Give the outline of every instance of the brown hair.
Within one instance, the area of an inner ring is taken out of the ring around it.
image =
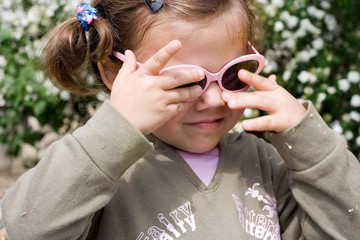
[[[102,82],[97,63],[100,62],[109,74],[110,78],[114,78],[121,66],[120,62],[110,57],[113,50],[123,52],[127,49],[136,49],[142,42],[150,28],[169,20],[169,18],[182,19],[188,21],[202,21],[219,16],[227,11],[243,16],[235,18],[242,22],[242,26],[246,32],[242,34],[248,40],[253,40],[254,25],[255,17],[249,6],[249,0],[180,0],[176,1],[170,0],[163,0],[163,6],[157,13],[150,13],[143,0],[92,0],[91,6],[97,9],[98,18],[93,21],[88,35],[76,17],[61,24],[48,33],[45,38],[46,43],[41,60],[50,79],[55,85],[72,93],[86,95],[108,90]],[[90,66],[94,75],[95,82],[89,83],[84,73]]]

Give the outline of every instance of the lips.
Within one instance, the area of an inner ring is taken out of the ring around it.
[[[195,122],[189,123],[187,123],[187,125],[200,129],[209,130],[213,130],[218,128],[222,123],[224,119],[223,118],[219,118],[217,119],[212,120],[208,119],[200,120]]]

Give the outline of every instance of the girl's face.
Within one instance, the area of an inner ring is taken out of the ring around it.
[[[246,45],[237,41],[233,41],[231,30],[224,20],[217,18],[212,21],[205,27],[198,24],[180,21],[168,23],[150,30],[143,43],[135,52],[139,62],[144,62],[169,42],[175,39],[179,39],[182,43],[182,48],[169,62],[166,67],[181,64],[191,64],[200,66],[212,72],[216,72],[227,62],[235,58],[246,54]],[[156,136],[165,142],[177,148],[194,153],[200,153],[208,151],[215,147],[219,141],[228,131],[232,129],[242,115],[244,109],[238,110],[231,110],[221,98],[221,91],[216,82],[212,82],[209,87],[200,98],[188,103],[184,111],[170,120],[154,132]]]

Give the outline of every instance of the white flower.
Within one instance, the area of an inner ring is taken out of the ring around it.
[[[281,32],[281,36],[283,39],[287,39],[291,37],[292,37],[293,33],[287,30],[285,30]]]
[[[320,93],[318,94],[317,103],[322,103],[326,98],[326,94],[324,93]]]
[[[322,70],[323,76],[324,74],[327,78],[331,73],[331,69],[328,67],[324,67]]]
[[[335,17],[331,15],[328,14],[326,15],[324,20],[326,24],[329,31],[331,31],[335,30],[336,26],[337,26],[337,22]]]
[[[4,99],[2,94],[0,94],[0,106],[2,106],[6,105],[6,103]]]
[[[287,70],[283,73],[283,77],[282,75],[284,81],[288,81],[290,78],[292,73],[290,72],[292,71]]]
[[[285,3],[284,4],[284,0],[272,0],[272,2],[271,3],[275,6],[279,8],[283,7]]]
[[[320,5],[323,9],[327,10],[331,8],[331,4],[327,1],[320,1]]]
[[[32,86],[28,85],[27,84],[26,89],[27,93],[32,93],[33,91],[33,90]]]
[[[265,10],[266,14],[270,17],[274,17],[277,11],[276,7],[273,5],[267,5],[265,8]]]
[[[245,118],[249,118],[253,117],[253,110],[248,108],[246,108],[243,115]]]
[[[359,147],[360,145],[360,137],[359,135],[356,139],[356,143]]]
[[[320,35],[321,31],[320,29],[314,26],[308,18],[307,18],[300,20],[300,29],[302,29],[306,31],[307,32],[309,32],[317,36]]]
[[[343,91],[343,92],[347,92],[350,88],[350,84],[348,80],[346,79],[342,79],[338,81],[338,83],[339,89]]]
[[[312,43],[312,46],[316,49],[318,50],[323,48],[324,44],[324,41],[320,38],[315,39]]]
[[[360,122],[360,113],[355,111],[351,111],[350,114],[350,118],[355,121],[358,122]]]
[[[358,71],[350,71],[347,76],[348,80],[352,83],[356,83],[355,84],[360,82],[360,75]]]
[[[28,28],[28,31],[31,36],[35,36],[40,32],[39,25],[35,23],[31,24],[30,25]]]
[[[274,25],[274,31],[276,32],[280,32],[280,31],[284,30],[284,26],[283,22],[279,21],[277,21]]]
[[[350,131],[346,131],[345,134],[346,139],[348,140],[352,140],[354,138],[354,134]]]
[[[299,21],[298,17],[294,16],[292,16],[288,19],[287,24],[290,29],[291,29],[295,27],[295,25],[296,27]]]
[[[323,19],[326,13],[322,10],[315,8],[317,7],[311,6],[307,8],[308,13],[312,16],[320,20],[321,19]]]
[[[342,121],[346,122],[350,122],[351,121],[350,114],[346,113],[342,115]]]
[[[300,28],[295,32],[295,36],[298,38],[302,38],[305,37],[307,32],[306,31],[304,28]]]
[[[301,83],[305,83],[309,82],[313,83],[316,82],[317,78],[316,75],[313,74],[307,71],[303,70],[304,71],[301,71],[298,77],[298,79]]]
[[[353,107],[360,107],[360,95],[358,94],[354,94],[356,95],[353,95],[350,101],[350,105]]]
[[[328,87],[327,90],[327,92],[331,95],[335,94],[336,92],[336,88],[334,87]]]
[[[69,101],[71,97],[70,93],[66,91],[60,91],[60,98],[65,101]]]
[[[360,146],[360,137],[359,135],[356,139],[356,145]]]
[[[339,121],[335,121],[331,124],[331,128],[336,132],[340,134],[344,133],[343,132],[343,129],[340,124]]]
[[[0,56],[0,68],[2,66],[6,66],[7,65],[7,61],[5,57],[1,55]]]
[[[4,70],[2,69],[0,69],[0,83],[2,81],[5,76]]]
[[[50,80],[46,80],[45,82],[44,80],[44,86],[46,87],[47,91],[47,95],[55,95],[59,93],[60,92],[59,88],[55,87]]]
[[[296,58],[299,61],[304,62],[308,62],[309,60],[317,55],[317,51],[315,49],[311,49],[309,50],[303,50],[298,52]]]
[[[263,70],[264,73],[270,73],[277,70],[278,69],[278,65],[277,62],[276,62],[272,60],[267,59],[265,65],[264,69]]]
[[[280,14],[279,19],[286,23],[289,28],[291,29],[295,27],[298,23],[299,21],[298,17],[290,15],[288,11],[282,11]]]
[[[13,1],[2,1],[2,3],[1,3],[3,8],[10,8],[11,6],[11,2]]]
[[[27,119],[27,122],[30,127],[33,131],[39,131],[41,130],[41,126],[38,120],[33,116],[29,116]]]
[[[291,37],[289,38],[286,40],[285,41],[286,48],[287,47],[290,49],[294,49],[296,45],[296,42],[294,38]]]
[[[309,96],[310,94],[311,96],[314,92],[314,89],[311,87],[308,86],[304,88],[304,93]]]

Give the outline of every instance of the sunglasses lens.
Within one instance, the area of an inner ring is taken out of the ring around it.
[[[227,69],[223,75],[222,79],[222,83],[223,87],[230,91],[233,90],[239,90],[244,88],[248,85],[238,79],[238,74],[239,70],[244,69],[250,72],[255,73],[259,67],[259,63],[255,60],[249,60],[247,61],[241,62],[234,65]]]

